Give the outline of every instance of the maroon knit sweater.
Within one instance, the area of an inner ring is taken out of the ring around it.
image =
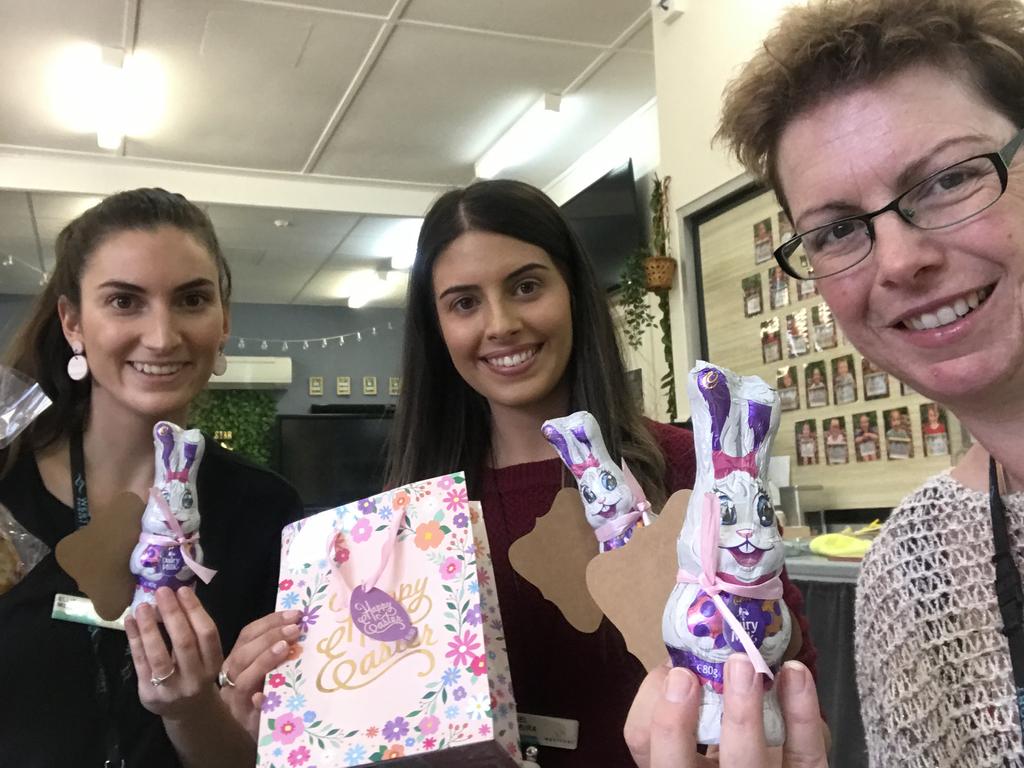
[[[566,621],[557,607],[542,596],[539,590],[514,572],[508,560],[509,545],[532,530],[536,519],[548,512],[562,484],[562,463],[558,458],[483,471],[481,501],[494,564],[496,585],[505,632],[516,700],[520,712],[577,720],[580,724],[578,749],[571,751],[548,747],[542,748],[539,762],[545,768],[576,766],[611,768],[634,766],[621,732],[630,706],[645,673],[641,663],[627,651],[622,635],[606,618],[594,634],[580,633]],[[693,487],[696,467],[692,432],[680,428],[649,422],[648,426],[660,444],[667,463],[666,484],[669,493]],[[816,651],[811,644],[800,591],[790,581],[783,570],[784,600],[803,633],[803,646],[797,658],[815,672]]]

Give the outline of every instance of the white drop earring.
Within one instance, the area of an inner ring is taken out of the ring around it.
[[[89,373],[88,363],[83,353],[84,349],[80,341],[69,342],[74,355],[69,360],[67,364],[67,371],[69,378],[75,381],[80,381],[86,378]]]
[[[213,365],[212,373],[217,376],[221,376],[225,374],[227,367],[227,361],[223,349],[224,348],[219,349]]]

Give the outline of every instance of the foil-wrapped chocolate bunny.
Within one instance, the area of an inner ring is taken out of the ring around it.
[[[137,578],[137,585],[131,607],[132,611],[143,602],[155,604],[155,592],[161,585],[175,589],[194,584],[197,576],[207,583],[216,572],[202,565],[203,556],[199,543],[200,512],[196,479],[205,448],[204,436],[198,429],[184,430],[170,422],[162,421],[154,425],[155,465],[154,485],[142,518],[142,534],[130,557],[130,570]]]
[[[565,417],[544,422],[542,431],[547,440],[555,447],[565,464],[576,477],[587,521],[594,530],[599,543],[599,552],[605,552],[622,547],[629,541],[637,527],[649,524],[649,505],[640,486],[624,464],[622,469],[612,461],[605,444],[597,421],[590,412],[580,411]]]
[[[698,473],[677,544],[679,575],[663,614],[663,636],[673,664],[691,669],[702,682],[703,696],[697,734],[698,743],[720,743],[724,668],[727,657],[734,652],[745,651],[765,678],[764,717],[767,744],[780,745],[785,739],[784,725],[772,681],[788,645],[792,621],[783,600],[780,574],[784,564],[784,549],[766,484],[770,453],[779,418],[779,395],[758,377],[744,377],[701,361],[688,375]]]

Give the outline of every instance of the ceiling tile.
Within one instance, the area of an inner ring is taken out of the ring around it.
[[[59,123],[48,96],[53,66],[68,46],[85,43],[117,47],[122,46],[123,0],[91,0],[87,3],[62,0],[4,0],[0,5],[0,27],[3,31],[3,44],[0,48],[0,71],[7,73],[0,91],[0,143],[110,154],[99,151],[94,134],[75,134]]]
[[[327,10],[331,10],[357,13],[372,14],[384,17],[388,16],[396,0],[278,0],[279,5],[290,5],[321,8]]]
[[[632,23],[649,9],[649,0],[514,0],[471,0],[413,0],[402,18],[415,20],[590,43],[608,46]]]
[[[652,24],[649,20],[645,25],[636,32],[623,46],[628,49],[645,51],[653,54],[654,49],[653,40]]]
[[[168,103],[176,106],[156,135],[146,139],[131,139],[125,144],[128,156],[275,170],[300,171],[382,25],[370,19],[225,0],[177,0],[172,3],[143,3],[140,12],[137,50],[156,56],[167,67]],[[273,29],[280,28],[288,41],[274,43]],[[270,45],[273,55],[263,57],[263,49]]]
[[[228,248],[299,251],[307,251],[322,254],[322,259],[332,252],[358,222],[360,217],[354,214],[212,204],[206,208],[222,246]],[[289,225],[282,227],[276,226],[274,221],[286,221]]]
[[[610,131],[655,97],[654,68],[653,57],[647,54],[631,51],[622,51],[612,57],[578,90],[563,101],[563,111],[566,116],[565,124],[560,127],[558,137],[538,158],[500,174],[525,180],[539,186],[544,186],[565,171],[584,153],[605,138]]]
[[[545,91],[562,91],[595,58],[592,49],[424,27],[404,27],[397,29],[348,114],[322,156],[315,171],[323,173],[446,184],[466,183],[473,178],[472,163]]]

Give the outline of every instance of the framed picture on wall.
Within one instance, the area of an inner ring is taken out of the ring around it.
[[[377,376],[364,376],[362,389],[363,395],[370,396],[377,396]]]
[[[888,397],[890,393],[889,390],[889,378],[887,373],[879,369],[870,361],[866,358],[862,358],[862,371],[864,387],[865,400],[870,400]]]
[[[812,336],[815,350],[820,351],[836,347],[838,343],[835,323],[832,317],[831,311],[827,304],[822,303],[811,307],[811,314]]]
[[[389,377],[388,392],[389,396],[400,396],[401,392],[401,377],[393,376]]]
[[[789,359],[808,354],[810,350],[808,335],[808,313],[806,309],[802,309],[794,313],[786,316],[786,330],[787,352]]]
[[[873,411],[853,415],[855,455],[857,462],[865,462],[878,460],[880,456],[881,445],[878,431],[877,412]]]
[[[944,408],[936,403],[931,402],[920,405],[921,427],[925,456],[948,456],[950,452],[950,447],[947,418]]]
[[[822,420],[826,458],[827,465],[849,464],[849,446],[847,437],[845,417],[840,416],[835,416]]]
[[[796,283],[797,300],[803,300],[818,295],[817,283],[813,280],[798,280]]]
[[[744,313],[744,317],[749,317],[761,314],[763,307],[762,282],[760,272],[742,279],[741,284],[743,299]]]
[[[309,396],[322,396],[324,393],[324,380],[323,376],[311,376],[308,380],[308,390]]]
[[[336,392],[337,396],[351,396],[351,376],[338,376],[336,379]]]
[[[797,367],[794,365],[779,369],[777,379],[777,389],[780,399],[780,409],[784,411],[798,410],[800,406],[799,390],[797,380]]]
[[[805,391],[808,408],[823,407],[829,405],[829,398],[827,380],[824,361],[818,361],[806,365],[804,369]]]
[[[834,401],[835,405],[843,405],[857,401],[857,384],[854,369],[854,361],[852,353],[835,358],[831,361]]]
[[[784,211],[780,210],[777,214],[778,232],[778,242],[780,247],[795,236],[795,231],[788,217]]]
[[[798,463],[800,465],[814,465],[819,464],[819,456],[816,423],[814,419],[807,419],[795,423],[795,440]]]
[[[782,359],[782,348],[779,318],[772,318],[761,323],[761,329],[760,333],[763,362],[767,364],[777,362]]]
[[[790,302],[789,286],[790,280],[789,276],[783,271],[781,267],[776,266],[769,269],[769,286],[770,308],[777,309],[787,306]]]
[[[755,264],[760,264],[771,260],[773,251],[772,226],[771,218],[767,218],[754,224],[753,229],[753,237]]]
[[[902,460],[912,458],[914,454],[912,435],[910,425],[909,408],[903,407],[883,411],[883,417],[886,428],[885,432],[888,458],[892,460]]]

